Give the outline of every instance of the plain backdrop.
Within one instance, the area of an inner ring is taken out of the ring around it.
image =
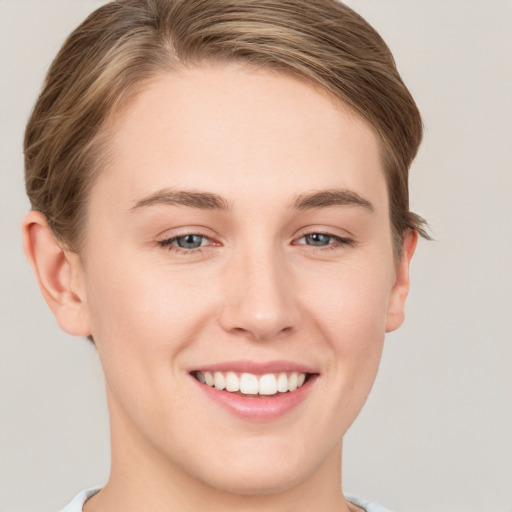
[[[405,325],[387,339],[379,377],[367,405],[347,435],[344,450],[344,491],[376,500],[399,512],[512,512],[512,228],[512,2],[508,0],[352,0],[348,3],[373,24],[392,48],[401,73],[423,113],[427,133],[411,174],[411,207],[429,220],[436,242],[420,242],[412,269],[412,286]],[[47,68],[67,34],[91,11],[104,2],[96,0],[0,0],[0,232],[0,512],[43,512],[59,510],[80,489],[106,482],[109,468],[108,425],[100,366],[93,347],[84,339],[73,338],[60,332],[37,287],[21,249],[20,222],[29,205],[24,193],[22,149],[23,129]]]

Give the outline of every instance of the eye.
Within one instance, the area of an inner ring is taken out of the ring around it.
[[[321,248],[335,248],[353,244],[353,240],[348,238],[337,236],[332,234],[317,232],[313,232],[304,235],[298,239],[297,238],[296,244],[301,245],[306,245]]]
[[[183,250],[184,252],[191,251],[198,249],[207,245],[211,245],[211,240],[207,237],[203,235],[195,234],[187,234],[185,235],[173,237],[159,242],[158,243],[160,246],[168,248],[170,250],[174,250],[178,251]]]
[[[181,248],[188,249],[193,249],[201,247],[207,239],[203,236],[194,234],[188,234],[188,235],[177,237],[175,239],[176,245]]]
[[[307,245],[318,246],[325,246],[330,244],[333,237],[329,235],[321,233],[312,233],[302,237]]]

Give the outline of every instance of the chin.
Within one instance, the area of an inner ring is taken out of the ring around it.
[[[228,455],[220,461],[209,466],[210,470],[206,475],[202,467],[203,483],[220,491],[238,495],[264,495],[277,494],[289,490],[305,479],[318,468],[311,463],[311,457],[304,458],[304,453],[299,454],[296,450],[280,450],[267,445],[266,449],[257,449],[241,457],[240,453]]]
[[[283,471],[273,465],[271,469],[267,468],[261,469],[246,468],[242,471],[230,471],[221,475],[210,475],[209,481],[205,481],[204,483],[222,492],[238,495],[269,495],[282,493],[292,488],[306,478],[306,475],[301,475],[297,468]]]

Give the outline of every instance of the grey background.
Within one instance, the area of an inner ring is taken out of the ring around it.
[[[426,136],[411,175],[412,208],[429,219],[436,242],[420,242],[412,269],[412,287],[405,326],[388,337],[378,381],[365,409],[345,438],[344,491],[376,500],[399,512],[512,512],[512,264],[512,2],[508,0],[422,0],[352,0],[348,3],[366,17],[380,32],[393,50],[400,70],[425,116]],[[104,484],[108,475],[108,426],[101,371],[92,345],[61,333],[40,295],[21,249],[20,222],[29,205],[23,190],[22,137],[25,124],[47,68],[63,40],[87,13],[104,2],[96,0],[0,0],[0,337],[0,512],[57,511],[82,487]]]

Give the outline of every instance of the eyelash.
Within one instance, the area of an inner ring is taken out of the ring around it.
[[[354,246],[354,240],[346,237],[342,237],[329,233],[318,231],[311,231],[301,235],[296,241],[312,235],[320,235],[328,237],[334,242],[324,246],[317,246],[306,244],[295,244],[298,245],[306,245],[317,251],[321,251],[332,250],[347,246]],[[187,256],[199,253],[201,253],[203,246],[195,248],[187,249],[172,245],[178,240],[190,236],[197,236],[203,239],[211,242],[211,240],[208,236],[197,233],[188,233],[157,242],[159,246],[170,252]],[[214,243],[207,245],[219,245]]]
[[[195,248],[187,249],[179,247],[173,244],[179,239],[184,238],[188,236],[196,236],[200,237],[205,240],[210,241],[212,240],[208,236],[197,233],[185,233],[187,234],[180,235],[163,240],[158,242],[158,245],[163,248],[170,252],[173,252],[182,255],[190,255],[202,252],[202,246]]]
[[[303,234],[298,240],[300,240],[308,236],[315,235],[320,235],[325,236],[330,238],[334,243],[330,243],[325,246],[318,246],[310,245],[313,249],[320,251],[332,250],[340,248],[346,246],[354,246],[354,240],[350,238],[345,237],[341,237],[330,233],[326,233],[321,231],[312,231]],[[307,245],[309,244],[298,244],[301,245]]]

